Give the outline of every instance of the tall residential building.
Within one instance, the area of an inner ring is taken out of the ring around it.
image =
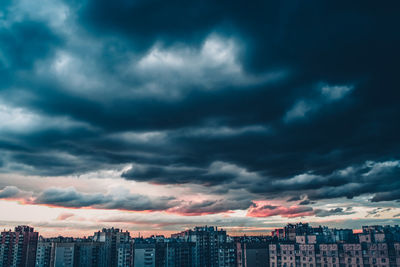
[[[47,239],[40,237],[37,248],[36,267],[57,267],[72,266],[70,267],[81,266],[90,267],[107,266],[104,262],[104,243],[98,242],[93,242],[92,240],[84,239],[62,238],[63,237],[53,238],[47,238]]]
[[[35,267],[36,252],[38,240],[38,233],[34,231],[34,228],[27,226],[16,226],[14,232],[10,231],[2,231],[0,239],[0,266],[3,267],[13,266],[14,267]]]
[[[52,254],[54,251],[53,247],[54,243],[46,240],[41,237],[40,236],[39,241],[37,247],[36,258],[36,262],[35,267],[50,267],[54,265],[50,260],[54,259],[54,255]]]
[[[219,249],[220,245],[227,242],[227,238],[226,231],[222,229],[218,230],[218,227],[207,226],[202,227],[196,227],[192,230],[187,230],[177,234],[172,235],[173,238],[179,238],[184,240],[187,242],[194,242],[195,244],[194,256],[193,262],[193,266],[198,267],[215,267],[219,266]]]
[[[109,267],[127,266],[131,266],[132,260],[132,249],[129,249],[129,245],[131,244],[132,240],[128,231],[123,232],[123,231],[117,228],[113,228],[107,229],[103,228],[102,231],[95,232],[93,237],[93,241],[98,242],[104,243],[104,266]]]
[[[151,237],[146,239],[139,238],[135,239],[134,248],[134,266],[144,266],[167,267],[190,267],[194,266],[193,261],[193,254],[195,246],[195,243],[191,242],[187,242],[179,239],[171,238],[170,239],[155,237]]]

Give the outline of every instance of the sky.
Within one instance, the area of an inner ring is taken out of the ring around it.
[[[219,1],[104,0],[2,0],[0,4],[0,228],[9,228],[21,224],[29,224],[45,236],[67,235],[76,236],[89,235],[101,228],[114,226],[129,230],[132,235],[169,234],[198,225],[214,225],[224,227],[231,234],[264,234],[289,222],[307,222],[335,227],[359,229],[364,224],[400,224],[400,87],[398,71],[400,59],[399,1],[345,0]]]

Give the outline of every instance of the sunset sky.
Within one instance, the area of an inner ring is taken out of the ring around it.
[[[400,99],[399,64],[400,60],[399,1],[341,0],[224,1],[208,0],[195,1],[131,0],[0,0],[0,229],[28,223],[45,236],[67,235],[74,236],[88,235],[101,228],[114,226],[131,231],[132,235],[158,233],[169,234],[197,225],[213,225],[225,227],[232,234],[264,234],[289,222],[304,222],[356,229],[369,224],[400,224]]]

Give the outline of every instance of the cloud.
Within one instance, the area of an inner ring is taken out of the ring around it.
[[[322,85],[321,87],[321,91],[322,95],[326,97],[327,99],[331,101],[338,100],[345,96],[347,94],[352,90],[353,90],[353,86],[340,85],[332,86],[326,85]]]
[[[83,208],[88,207],[102,209],[114,209],[136,211],[147,211],[164,210],[174,206],[175,199],[171,197],[164,197],[162,196],[153,198],[143,195],[129,193],[126,189],[120,189],[108,194],[94,193],[82,193],[71,187],[67,188],[51,188],[47,189],[30,202],[32,204],[40,204],[71,208]]]
[[[158,44],[152,47],[147,54],[142,57],[138,62],[135,59],[125,74],[137,77],[142,80],[143,84],[139,94],[143,94],[150,95],[154,97],[171,98],[181,97],[193,88],[202,88],[205,90],[217,90],[226,86],[228,81],[230,87],[247,86],[254,84],[260,84],[277,81],[285,77],[284,71],[274,72],[256,76],[247,74],[238,60],[238,46],[235,40],[223,38],[215,34],[210,34],[204,41],[200,49],[195,49],[181,45],[165,48]]]
[[[371,217],[378,218],[382,216],[383,214],[392,210],[394,209],[392,208],[388,208],[378,207],[380,208],[375,208],[371,210],[368,211],[366,217]],[[392,216],[395,217],[397,216]]]
[[[0,127],[3,129],[4,133],[23,133],[39,131],[50,129],[67,130],[75,128],[83,128],[90,129],[90,126],[84,123],[71,120],[67,117],[53,117],[42,115],[36,113],[22,108],[10,106],[1,102],[0,103]]]
[[[67,187],[63,188],[57,187],[50,187],[39,193],[32,194],[28,194],[14,186],[8,186],[0,191],[0,198],[7,199],[17,200],[24,204],[37,205],[42,205],[54,207],[72,208],[77,209],[84,208],[128,211],[142,211],[151,212],[162,211],[174,214],[194,216],[208,214],[213,214],[238,210],[245,210],[254,203],[248,198],[239,195],[230,197],[227,199],[221,199],[197,201],[178,199],[172,196],[153,196],[142,194],[135,194],[122,187],[111,188],[107,193],[87,193],[81,192],[72,187]],[[65,220],[75,215],[68,212],[58,216],[56,220]]]
[[[67,220],[75,216],[73,213],[62,213],[55,219],[61,221]]]
[[[343,209],[345,208],[319,209],[321,208],[314,209],[308,206],[291,206],[287,207],[283,206],[267,205],[259,205],[251,207],[248,211],[247,216],[254,217],[264,217],[279,216],[287,218],[305,217],[307,216],[324,217],[335,216],[340,215],[341,216],[354,214],[357,213],[350,208]],[[304,205],[303,203],[299,205]]]
[[[77,191],[75,188],[71,187],[61,188],[51,187],[38,194],[28,194],[14,186],[7,186],[0,191],[0,198],[5,199],[15,199],[20,201],[25,204],[38,205],[44,205],[57,207],[74,208],[85,208],[108,209],[138,211],[150,211],[167,210],[181,203],[173,197],[167,197],[163,196],[155,197],[151,197],[146,195],[134,194],[123,188],[117,188],[105,194],[101,193],[85,193]],[[58,217],[66,219],[70,216],[59,215],[62,217]]]
[[[235,210],[246,210],[255,204],[249,199],[240,199],[234,197],[230,197],[227,199],[222,199],[199,201],[189,201],[181,205],[171,209],[169,209],[169,213],[170,212],[176,213],[181,215],[194,216],[211,214],[224,213],[229,213]]]
[[[245,172],[247,171],[232,164],[224,162],[213,162],[206,168],[181,167],[177,166],[151,166],[135,165],[130,169],[120,175],[127,179],[138,181],[149,181],[164,184],[173,184],[196,183],[206,185],[210,185],[219,184],[224,182],[230,182],[236,178],[238,179],[250,176],[252,176],[252,174]]]
[[[307,199],[304,199],[306,200],[301,200],[303,201],[299,202],[299,205],[307,205],[316,203]]]
[[[312,103],[308,103],[302,100],[298,102],[286,113],[285,118],[285,120],[288,121],[305,117],[307,113],[313,110],[314,108]]]
[[[53,50],[61,41],[59,37],[47,27],[47,25],[41,22],[26,20],[13,23],[4,27],[4,23],[0,33],[0,40],[2,41],[2,45],[0,48],[0,65],[4,72],[4,69],[8,70],[17,69],[29,69],[35,64],[37,60],[50,55]],[[26,48],[27,43],[31,44]],[[7,71],[6,74],[10,74]]]
[[[0,190],[0,199],[16,200],[21,199],[30,199],[32,192],[22,190],[15,186],[5,186],[4,188]]]
[[[317,86],[317,90],[319,93],[316,98],[299,100],[290,110],[288,110],[284,117],[284,121],[287,123],[293,122],[293,121],[306,118],[311,113],[316,112],[327,105],[334,104],[334,102],[339,100],[354,89],[352,85],[330,85],[321,83]]]
[[[356,213],[350,209],[351,210],[340,208],[335,208],[333,209],[326,210],[322,209],[316,209],[314,210],[315,214],[315,216],[319,217],[323,217],[341,215],[348,215]]]
[[[8,186],[4,188],[0,191],[0,198],[6,199],[8,198],[17,197],[20,192],[20,191],[17,187],[13,186]]]
[[[46,204],[58,206],[68,207],[75,208],[88,207],[96,205],[100,205],[111,201],[111,199],[101,194],[85,194],[77,192],[74,188],[70,187],[68,188],[50,188],[46,190],[37,197],[33,202],[35,204]]]
[[[301,206],[292,206],[288,207],[280,206],[266,205],[262,205],[264,206],[259,206],[251,207],[248,212],[246,216],[255,217],[264,217],[279,216],[288,218],[301,217],[310,216],[314,215],[314,213],[313,208],[309,207]]]
[[[387,201],[400,200],[400,190],[394,190],[396,191],[388,192],[382,192],[375,194],[373,198],[370,200],[373,202]]]
[[[326,175],[304,174],[297,175],[286,179],[273,180],[266,186],[262,187],[258,183],[250,185],[250,190],[255,193],[268,193],[272,194],[278,192],[290,195],[300,189],[302,195],[306,195],[309,200],[313,201],[321,199],[328,199],[344,197],[351,198],[369,193],[370,194],[377,193],[371,200],[375,202],[387,200],[394,200],[398,199],[396,192],[398,191],[391,189],[397,187],[398,182],[396,177],[398,176],[399,169],[397,161],[377,162],[368,161],[363,164],[356,166],[352,166]],[[299,195],[292,200],[301,199]]]
[[[60,176],[79,176],[85,179],[101,170],[114,170],[123,166],[133,166],[122,171],[122,178],[133,185],[137,182],[168,185],[204,195],[197,201],[182,203],[168,197],[153,198],[131,193],[84,193],[72,188],[49,188],[33,198],[38,204],[111,209],[142,210],[165,210],[181,207],[184,214],[222,212],[250,207],[255,215],[268,215],[277,212],[287,217],[291,214],[307,214],[306,206],[328,199],[336,204],[360,197],[361,206],[368,207],[377,203],[394,206],[399,199],[398,187],[400,141],[396,135],[400,130],[398,100],[399,96],[396,60],[400,41],[396,34],[397,2],[378,7],[374,1],[312,1],[305,3],[295,2],[258,1],[246,6],[236,1],[191,1],[183,4],[179,1],[77,1],[19,0],[0,3],[0,171],[5,174],[48,176],[56,179]],[[294,208],[251,207],[252,200],[291,200]],[[2,190],[4,197],[18,195],[14,187]],[[239,190],[244,196],[240,200],[231,197]],[[336,210],[319,211],[323,215]]]

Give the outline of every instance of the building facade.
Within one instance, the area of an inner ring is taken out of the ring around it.
[[[0,266],[5,267],[34,267],[36,260],[36,252],[38,240],[38,232],[34,232],[34,228],[27,226],[17,226],[14,231],[2,231],[0,239]]]

